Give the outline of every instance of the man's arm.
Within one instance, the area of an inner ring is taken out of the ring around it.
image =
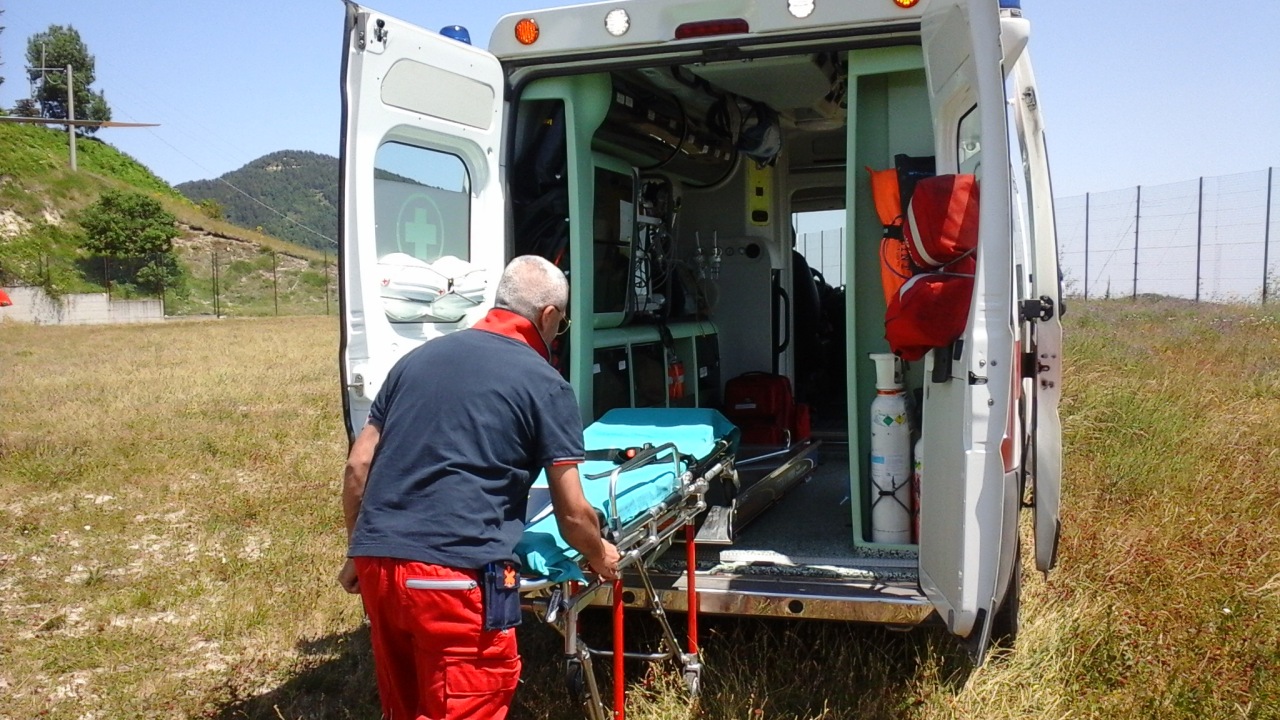
[[[380,438],[380,429],[374,425],[368,423],[357,437],[351,448],[344,472],[342,500],[347,538],[351,538],[361,505],[372,459]],[[339,575],[339,583],[350,593],[357,593],[359,589],[353,561],[348,558]]]
[[[621,558],[615,546],[602,538],[595,511],[583,494],[577,466],[572,464],[564,464],[546,468],[553,509],[561,535],[572,547],[582,553],[593,570],[605,580],[615,580],[618,576],[618,564]]]

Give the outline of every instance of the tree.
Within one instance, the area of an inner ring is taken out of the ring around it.
[[[42,117],[60,119],[68,118],[67,65],[71,65],[76,118],[109,121],[111,113],[102,93],[92,90],[91,86],[96,80],[95,60],[81,39],[77,30],[70,26],[51,25],[46,31],[32,35],[28,41],[26,57],[29,68],[29,80],[36,84],[35,100],[39,103]],[[99,128],[82,128],[82,133],[91,134]]]
[[[225,208],[221,203],[212,198],[206,198],[197,204],[198,209],[207,217],[214,220],[222,220],[225,216]]]
[[[4,81],[4,77],[0,75],[0,85],[3,85]],[[2,34],[5,28],[4,26],[0,26],[0,34]],[[4,11],[3,9],[0,9],[0,15],[3,15]],[[4,64],[0,60],[0,65]]]
[[[22,98],[17,100],[12,110],[12,115],[20,117],[35,118],[40,117],[40,111],[34,100],[27,98]]]
[[[103,282],[127,282],[152,292],[159,292],[179,284],[183,278],[171,242],[180,234],[175,217],[164,209],[156,199],[137,192],[105,191],[100,198],[81,213],[79,223],[85,233],[83,248],[92,254],[114,262],[92,263],[90,267],[101,267]]]

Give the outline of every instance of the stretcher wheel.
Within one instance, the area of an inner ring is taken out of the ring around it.
[[[571,698],[575,702],[580,704],[586,701],[586,687],[584,671],[581,661],[575,658],[566,660],[565,673],[565,681],[566,687]]]
[[[683,676],[690,698],[695,699],[699,698],[701,687],[700,682],[701,668],[685,668]]]

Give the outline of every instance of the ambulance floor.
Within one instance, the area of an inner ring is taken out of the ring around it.
[[[829,444],[822,447],[818,466],[809,479],[794,488],[740,532],[729,546],[701,545],[698,550],[698,568],[714,574],[761,575],[779,575],[915,582],[918,576],[916,552],[860,547],[853,542],[848,457],[844,446]]]

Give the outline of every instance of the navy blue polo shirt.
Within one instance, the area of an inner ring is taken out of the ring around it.
[[[388,557],[458,568],[479,568],[490,562],[514,560],[513,549],[522,536],[529,488],[542,467],[583,461],[583,432],[577,401],[572,388],[546,360],[544,343],[531,322],[509,311],[494,309],[473,328],[434,339],[405,355],[392,369],[371,407],[369,422],[381,430],[349,549],[349,556]]]

